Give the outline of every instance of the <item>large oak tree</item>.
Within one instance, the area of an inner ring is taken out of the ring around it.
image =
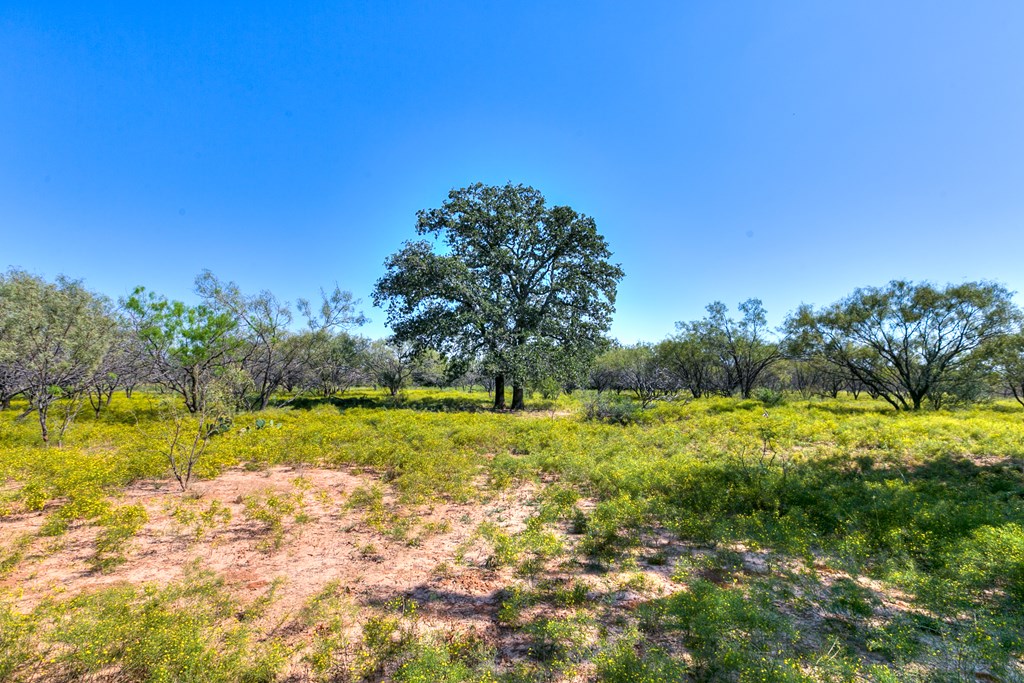
[[[611,322],[617,285],[624,272],[610,261],[611,254],[593,219],[565,206],[548,207],[541,192],[523,185],[487,186],[479,183],[452,191],[440,208],[418,211],[416,233],[431,239],[408,242],[385,262],[387,273],[375,284],[374,302],[388,310],[388,321],[399,341],[411,342],[419,348],[433,348],[449,359],[466,362],[479,359],[495,378],[495,408],[505,408],[504,384],[510,379],[513,389],[512,409],[523,409],[523,385],[542,368],[550,368],[553,358],[562,363],[594,354]]]

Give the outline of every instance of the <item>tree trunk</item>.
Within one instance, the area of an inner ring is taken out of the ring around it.
[[[190,413],[195,414],[199,410],[198,381],[194,371],[190,371],[189,376],[185,399],[186,406]]]
[[[524,397],[524,386],[520,383],[513,383],[513,393],[511,409],[514,411],[519,410],[525,410]]]
[[[503,373],[499,373],[495,376],[494,387],[494,402],[493,406],[495,410],[503,410],[506,408],[505,399],[505,378]]]
[[[47,421],[48,405],[44,404],[40,404],[37,410],[38,412],[39,423],[41,428],[41,434],[44,445],[49,446],[49,435]]]

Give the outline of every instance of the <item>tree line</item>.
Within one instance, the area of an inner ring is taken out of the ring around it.
[[[396,396],[404,386],[482,386],[493,393],[496,384],[482,357],[469,364],[397,339],[373,340],[351,333],[366,320],[350,293],[337,289],[322,293],[316,305],[301,299],[294,309],[267,291],[249,296],[206,271],[195,280],[199,304],[187,305],[139,288],[116,303],[63,276],[51,283],[23,271],[12,270],[0,276],[0,407],[7,409],[18,394],[26,400],[25,416],[35,412],[45,442],[54,427],[60,437],[86,405],[98,414],[119,389],[129,394],[139,385],[156,386],[178,396],[187,412],[202,413],[214,403],[236,410],[264,410],[276,395],[310,394],[329,398],[360,384],[384,387]],[[582,388],[631,394],[644,406],[666,397],[753,396],[759,391],[796,391],[806,396],[871,395],[902,411],[961,404],[997,395],[1013,396],[1024,406],[1024,336],[1021,313],[1003,286],[982,282],[946,286],[895,281],[883,287],[862,288],[840,301],[820,309],[801,305],[778,330],[770,330],[762,303],[754,298],[741,303],[735,317],[721,301],[710,304],[703,319],[677,323],[677,333],[655,344],[621,345],[606,339],[587,365],[567,364],[529,377],[529,389],[550,394]]]
[[[85,405],[99,414],[119,389],[130,396],[137,386],[154,386],[179,397],[182,408],[189,413],[202,414],[265,409],[276,394],[303,392],[329,397],[356,385],[381,384],[396,392],[409,381],[443,383],[425,355],[414,360],[403,346],[367,339],[350,332],[366,321],[351,294],[338,288],[322,292],[316,305],[301,299],[293,308],[266,291],[251,295],[205,271],[196,279],[195,290],[200,302],[191,306],[140,288],[117,302],[86,289],[81,282],[60,276],[52,283],[24,271],[10,270],[0,276],[0,409],[9,409],[13,398],[23,396],[26,403],[22,417],[35,414],[45,444],[55,430],[58,442]]]
[[[788,316],[779,330],[769,330],[762,302],[754,298],[739,304],[739,316],[733,319],[722,302],[711,303],[703,320],[677,323],[677,333],[659,343],[614,347],[596,359],[589,385],[598,390],[629,391],[645,405],[658,399],[683,393],[695,398],[717,395],[750,398],[757,390],[837,397],[841,392],[884,400],[897,410],[916,410],[927,404],[935,408],[972,402],[995,396],[1013,396],[1024,406],[1024,336],[1021,311],[1013,304],[1011,293],[1001,285],[981,281],[944,286],[897,280],[880,287],[861,287],[843,299],[819,309],[804,304]]]
[[[683,394],[694,398],[792,390],[808,395],[868,394],[904,411],[976,401],[995,394],[1012,395],[1024,406],[1024,335],[1021,314],[1006,287],[986,281],[944,286],[903,281],[858,289],[842,300],[818,309],[805,305],[788,315],[781,329],[770,329],[761,300],[740,302],[736,316],[720,301],[709,304],[705,318],[676,324],[676,334],[656,344],[619,345],[607,338],[622,273],[593,219],[566,206],[549,206],[540,191],[521,185],[488,186],[479,184],[451,191],[441,207],[418,212],[416,230],[423,239],[408,242],[385,262],[385,273],[374,287],[373,302],[386,310],[393,336],[373,341],[352,332],[366,321],[351,293],[337,288],[291,306],[266,290],[252,295],[206,271],[195,278],[196,305],[175,301],[140,287],[116,303],[61,275],[52,282],[13,268],[0,276],[0,408],[6,409],[19,394],[26,400],[23,418],[35,413],[44,443],[55,429],[58,442],[86,404],[98,414],[119,389],[130,395],[137,386],[155,386],[175,395],[188,413],[265,409],[275,397],[308,393],[330,398],[356,385],[384,386],[395,396],[408,384],[484,386],[493,396],[495,409],[505,409],[505,384],[512,386],[512,410],[522,409],[526,391],[537,388],[546,395],[583,388],[631,393],[642,405]]]

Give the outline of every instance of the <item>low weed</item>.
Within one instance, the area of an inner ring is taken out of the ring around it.
[[[795,673],[785,654],[795,641],[797,634],[789,620],[774,609],[769,594],[756,585],[748,588],[721,587],[700,578],[691,583],[689,589],[644,605],[641,615],[641,627],[648,632],[679,631],[692,658],[690,669],[699,680],[717,680],[738,675],[741,680],[792,680]]]
[[[863,662],[859,677],[909,681],[898,666],[936,681],[954,678],[976,666],[1006,680],[1018,679],[1024,616],[1024,424],[1019,407],[1001,402],[954,410],[898,413],[867,397],[801,400],[792,395],[768,408],[769,399],[704,398],[686,402],[659,402],[641,411],[631,399],[588,412],[588,394],[557,397],[559,415],[490,413],[482,392],[411,390],[402,405],[384,405],[379,392],[359,389],[331,399],[300,399],[259,414],[265,428],[232,429],[211,440],[195,474],[206,479],[233,465],[261,471],[280,465],[358,468],[386,479],[386,485],[355,492],[348,503],[385,537],[426,545],[442,528],[422,525],[390,503],[392,493],[399,505],[475,500],[526,481],[543,490],[534,523],[522,532],[482,527],[493,567],[510,566],[533,581],[553,559],[568,553],[553,530],[562,524],[575,536],[565,545],[605,564],[638,553],[649,558],[651,535],[678,546],[665,552],[668,562],[686,547],[717,548],[707,566],[681,559],[676,575],[689,597],[654,600],[640,611],[666,614],[643,621],[646,629],[694,653],[687,674],[693,678],[794,679],[793,661],[810,678],[845,681],[849,662]],[[61,449],[44,449],[28,421],[15,421],[20,404],[0,413],[0,513],[46,515],[39,535],[57,537],[82,525],[97,525],[105,556],[116,564],[140,518],[121,509],[117,494],[139,479],[169,484],[157,396],[139,392],[130,399],[119,396],[99,416],[82,415]],[[292,494],[260,494],[246,509],[246,519],[259,526],[267,548],[279,546],[290,524],[309,518],[303,500],[328,500],[299,481]],[[633,671],[656,672],[663,662],[641,643],[616,649],[615,640],[593,656]],[[774,583],[731,561],[720,550],[741,547],[771,556]],[[383,668],[393,677],[407,660],[456,661],[418,639]],[[192,538],[210,535],[224,518],[197,504],[194,518],[183,512],[178,522]],[[509,667],[508,679],[549,676],[545,662],[534,660]],[[40,680],[87,666],[36,661]],[[528,611],[509,598],[501,618],[521,626]],[[826,632],[796,637],[795,616]],[[17,566],[19,549],[7,543],[2,568]],[[894,614],[886,591],[898,591],[907,608]],[[50,631],[41,618],[31,617],[40,643]],[[354,635],[346,651],[351,665],[363,641]],[[137,591],[120,603],[149,599]],[[611,663],[601,674],[615,680]],[[852,583],[823,579],[842,575]]]
[[[247,496],[243,499],[244,505],[244,514],[247,520],[258,523],[261,527],[264,538],[258,542],[258,548],[267,551],[279,549],[283,543],[286,531],[285,526],[286,518],[290,516],[294,518],[297,513],[301,513],[301,509],[297,503],[295,496],[291,494],[271,491],[264,491]]]
[[[495,655],[494,649],[473,631],[448,630],[433,634],[417,641],[410,649],[407,658],[395,672],[393,680],[400,683],[496,683],[500,680],[487,665]]]
[[[571,608],[578,608],[587,605],[589,590],[587,584],[578,580],[544,580],[537,583],[537,591],[540,599],[558,607]]]
[[[681,662],[673,659],[657,647],[644,647],[642,635],[634,629],[627,632],[612,644],[604,647],[594,658],[599,680],[608,683],[674,683],[686,679],[686,666]]]
[[[449,520],[442,520],[440,521],[433,521],[424,523],[418,527],[414,536],[408,539],[407,544],[412,547],[420,547],[426,540],[435,536],[447,534],[451,531],[451,524]]]
[[[499,594],[497,617],[498,623],[504,626],[511,627],[518,627],[522,618],[523,611],[535,603],[536,599],[531,593],[520,586],[513,586],[503,590]]]
[[[634,498],[627,494],[622,494],[612,499],[602,501],[587,519],[585,525],[585,535],[580,547],[582,552],[599,559],[613,559],[623,550],[639,544],[639,534],[648,519],[648,506],[645,501]]]
[[[350,494],[347,504],[349,508],[363,511],[364,521],[368,526],[384,536],[399,541],[407,541],[414,522],[410,517],[401,515],[392,508],[385,504],[383,487],[376,485],[367,487],[359,487]]]
[[[231,509],[216,499],[211,500],[205,508],[201,507],[195,499],[183,498],[169,510],[171,518],[187,531],[192,540],[198,542],[212,532],[229,524],[232,518]]]
[[[43,662],[43,652],[35,640],[40,623],[33,615],[21,613],[6,599],[0,596],[0,681],[17,680],[22,672],[27,672]]]
[[[577,615],[572,617],[558,618],[539,617],[525,626],[524,630],[531,636],[529,651],[530,656],[540,661],[547,663],[557,670],[564,669],[573,664],[581,662],[590,651],[589,644],[591,637],[592,622],[589,618]]]
[[[25,553],[32,544],[35,539],[33,534],[26,533],[21,535],[14,539],[10,546],[3,549],[0,553],[0,579],[13,571],[20,563],[24,558]]]
[[[417,610],[415,602],[403,600],[393,600],[385,606],[387,612],[371,616],[363,623],[361,642],[354,655],[354,668],[357,678],[370,679],[382,676],[386,670],[392,667],[410,652],[417,639]]]
[[[124,551],[131,538],[138,533],[148,520],[148,515],[145,509],[139,505],[126,505],[115,507],[110,509],[101,516],[98,522],[102,529],[96,541],[96,552],[90,562],[94,570],[101,571],[106,571],[124,562],[125,558]]]
[[[313,638],[301,659],[310,669],[313,679],[317,681],[343,680],[349,672],[348,652],[351,646],[347,631],[354,622],[357,611],[357,607],[346,598],[339,581],[331,581],[311,597],[301,609],[296,620],[301,627],[311,630]]]
[[[476,534],[490,543],[492,551],[486,562],[488,567],[495,568],[506,566],[517,565],[522,573],[533,574],[537,572],[544,561],[556,557],[564,551],[562,543],[554,532],[547,529],[541,517],[533,516],[528,519],[524,530],[516,533],[510,533],[491,522],[481,524]]]
[[[197,680],[223,682],[243,680],[271,681],[284,664],[287,652],[275,643],[259,644],[244,626],[229,624],[236,605],[223,591],[222,582],[211,574],[191,569],[183,582],[161,588],[152,586],[141,589],[124,585],[41,606],[38,616],[46,631],[37,634],[39,646],[49,653],[48,668],[73,677],[90,676],[115,666],[131,679],[148,681]]]

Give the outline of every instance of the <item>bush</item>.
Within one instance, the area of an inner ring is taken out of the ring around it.
[[[766,387],[762,387],[757,389],[754,395],[755,399],[759,401],[766,407],[775,407],[784,404],[785,400],[785,396],[783,392]]]
[[[92,560],[93,567],[98,570],[105,571],[125,561],[123,550],[130,540],[144,525],[148,520],[148,516],[144,508],[138,505],[126,505],[112,509],[99,520],[104,530],[99,534],[96,543],[96,554]]]
[[[644,651],[641,645],[641,635],[634,630],[618,640],[614,645],[599,653],[595,659],[599,680],[609,683],[672,683],[685,679],[686,671],[683,664],[672,659],[657,648],[650,648]]]
[[[560,383],[555,379],[551,377],[546,377],[537,382],[532,388],[540,393],[543,399],[548,400],[555,400],[560,394],[562,389]]]
[[[585,405],[584,415],[586,420],[625,425],[635,422],[642,409],[631,398],[618,396],[614,397],[601,394]]]
[[[737,675],[742,680],[770,680],[775,681],[804,680],[791,662],[779,656],[794,642],[795,634],[787,620],[772,607],[769,595],[762,591],[721,587],[700,578],[691,583],[690,589],[645,606],[641,620],[647,630],[680,630],[692,657],[691,668],[699,680],[728,680]]]

